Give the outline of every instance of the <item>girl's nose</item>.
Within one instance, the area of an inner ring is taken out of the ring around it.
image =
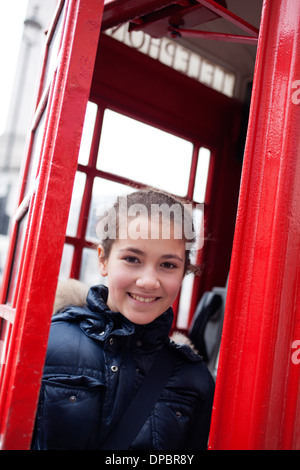
[[[156,289],[160,287],[160,283],[159,280],[156,275],[155,271],[151,269],[147,269],[142,272],[136,281],[136,286],[145,290],[150,291]]]

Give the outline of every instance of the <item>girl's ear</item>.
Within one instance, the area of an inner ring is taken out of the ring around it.
[[[99,265],[100,274],[104,277],[108,275],[107,266],[107,260],[104,254],[104,249],[102,245],[99,245],[97,249],[98,253]]]

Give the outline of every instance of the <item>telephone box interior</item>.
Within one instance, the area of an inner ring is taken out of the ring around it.
[[[187,330],[202,294],[216,286],[225,287],[229,271],[239,189],[255,59],[257,37],[252,37],[230,18],[223,18],[195,2],[172,2],[154,13],[143,15],[133,2],[127,2],[129,8],[116,10],[109,3],[104,11],[88,106],[93,130],[83,130],[83,137],[90,132],[90,146],[80,149],[79,160],[61,270],[62,276],[78,278],[88,283],[99,282],[93,246],[93,233],[97,215],[103,208],[102,197],[107,198],[106,187],[109,194],[125,193],[139,187],[154,186],[184,198],[201,209],[202,242],[196,262],[201,266],[202,276],[190,276],[184,286],[184,294],[174,307],[177,316],[177,328]],[[258,31],[262,4],[260,0],[251,3],[228,0],[217,3],[253,25],[252,36]],[[189,27],[212,34],[216,33],[215,37],[189,37]],[[169,26],[175,24],[186,31],[185,35]],[[204,182],[200,180],[200,173],[204,173]],[[151,130],[158,132],[151,136]],[[217,33],[224,35],[218,39]]]

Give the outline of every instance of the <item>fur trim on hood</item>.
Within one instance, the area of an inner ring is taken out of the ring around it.
[[[54,314],[66,307],[70,305],[74,305],[82,307],[86,304],[86,299],[89,289],[84,283],[75,279],[70,279],[66,281],[58,281],[53,311],[53,315]],[[188,346],[197,354],[197,352],[193,344],[189,338],[181,332],[176,331],[172,333],[170,338],[173,342],[179,345],[184,344]]]
[[[176,343],[176,344],[181,345],[179,344],[184,344],[188,346],[192,349],[195,354],[198,354],[198,352],[194,346],[192,342],[189,338],[189,337],[182,333],[183,332],[174,331],[170,337],[170,339]]]
[[[66,281],[58,281],[54,305],[53,310],[53,315],[57,312],[70,305],[74,305],[82,307],[86,304],[86,299],[89,288],[83,283],[75,279],[70,279]]]

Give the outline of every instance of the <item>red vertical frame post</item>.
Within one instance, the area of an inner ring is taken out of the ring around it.
[[[238,211],[219,364],[209,445],[210,449],[300,449],[300,361],[293,361],[293,343],[300,338],[300,165],[300,140],[299,136],[300,116],[300,3],[292,0],[266,0],[264,4],[258,48],[253,92],[245,154]]]
[[[53,304],[63,248],[74,179],[86,105],[89,95],[101,23],[104,1],[94,0],[70,0],[65,2],[66,20],[57,68],[53,77],[48,100],[48,118],[43,146],[41,151],[39,171],[30,209],[30,221],[22,254],[22,270],[17,287],[17,299],[6,367],[3,379],[0,398],[1,412],[0,426],[1,438],[1,449],[8,450],[19,449],[28,449],[30,445],[42,372],[46,351]]]

